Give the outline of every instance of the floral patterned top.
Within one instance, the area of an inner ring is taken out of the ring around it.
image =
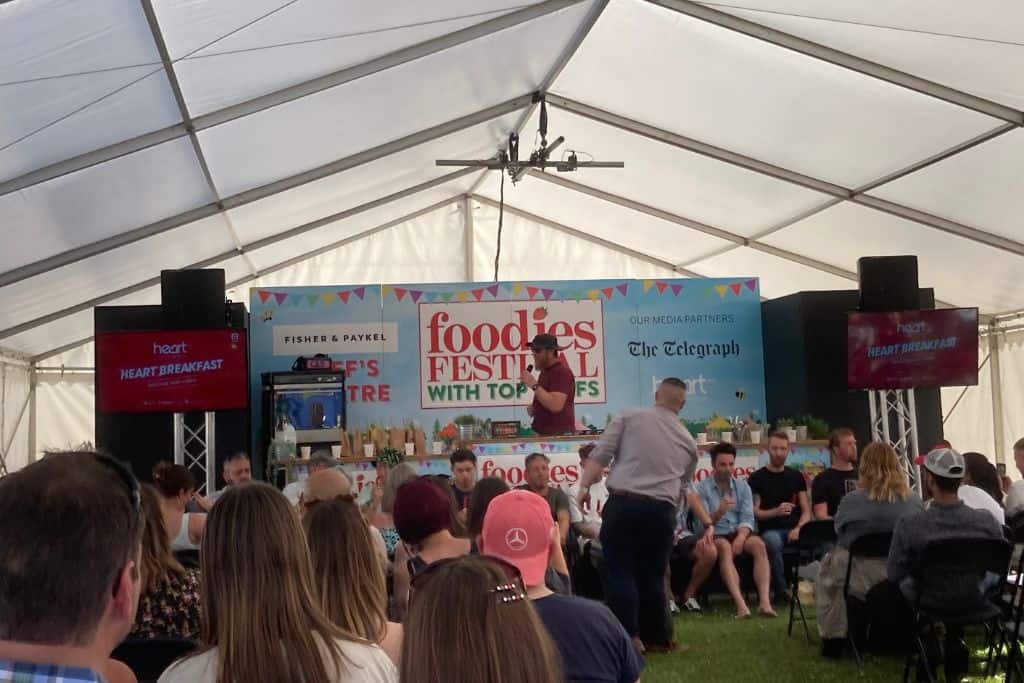
[[[400,539],[397,530],[393,527],[378,528],[384,540],[389,561],[394,561],[395,551]]]
[[[197,639],[200,634],[200,575],[197,569],[186,569],[184,576],[171,573],[159,583],[156,589],[143,594],[140,598],[134,627],[129,635],[130,638],[176,638]]]

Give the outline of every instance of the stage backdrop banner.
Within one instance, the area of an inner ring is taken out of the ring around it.
[[[685,380],[691,390],[682,416],[692,432],[704,431],[709,423],[744,418],[765,419],[765,399],[760,307],[757,279],[614,280],[309,287],[250,289],[252,405],[260,405],[261,372],[289,370],[297,356],[326,353],[347,372],[348,430],[419,423],[430,439],[451,422],[487,427],[491,420],[520,420],[526,427],[531,422],[524,409],[533,396],[517,379],[533,358],[524,345],[538,333],[554,334],[564,348],[564,356],[576,376],[576,415],[578,424],[603,428],[613,415],[625,408],[650,405],[657,382],[671,375]],[[258,435],[260,415],[254,413],[254,429]]]

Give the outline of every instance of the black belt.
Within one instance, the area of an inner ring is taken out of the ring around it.
[[[629,499],[638,500],[649,502],[666,502],[661,499],[651,496],[630,491],[613,489],[609,489],[609,496],[617,496]]]

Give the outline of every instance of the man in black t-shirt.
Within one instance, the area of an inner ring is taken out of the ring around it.
[[[776,597],[784,595],[787,589],[782,552],[785,544],[798,542],[801,527],[811,520],[811,510],[804,476],[796,470],[785,466],[790,446],[787,433],[779,431],[771,434],[768,447],[769,460],[766,466],[756,471],[748,480],[753,496],[754,515],[757,520],[759,533],[767,547],[771,568],[772,587]]]
[[[535,452],[528,455],[525,460],[526,482],[515,488],[530,491],[544,498],[550,507],[552,519],[557,523],[563,545],[567,542],[570,523],[570,505],[567,495],[561,488],[551,485],[549,472],[550,468],[550,459],[544,454]]]
[[[831,467],[816,477],[813,482],[811,500],[815,519],[822,520],[834,518],[842,498],[857,487],[858,474],[855,467],[858,455],[856,437],[850,428],[838,428],[831,433],[829,439],[829,447],[831,458]]]
[[[475,485],[477,459],[473,451],[465,448],[460,448],[451,453],[450,460],[452,473],[451,478],[452,488],[454,492],[460,519],[465,523],[467,515],[469,499]]]

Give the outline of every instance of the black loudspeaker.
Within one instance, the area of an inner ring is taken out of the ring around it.
[[[161,288],[163,320],[162,329],[171,330],[194,329],[211,329],[227,327],[225,303],[225,273],[223,269],[198,269],[194,270],[161,270]]]
[[[237,302],[228,301],[225,305],[225,309],[226,323],[227,327],[234,329],[243,329],[247,327],[247,313],[244,304]]]
[[[847,316],[858,304],[858,291],[837,291],[803,292],[762,303],[763,340],[768,418],[773,424],[778,418],[810,415],[823,419],[834,428],[845,426],[853,429],[861,446],[870,441],[870,419],[866,391],[850,392],[847,387]],[[942,418],[939,388],[917,388],[915,392],[919,444],[933,444],[942,438]],[[934,294],[931,289],[920,289],[913,308],[934,308]]]
[[[908,255],[904,256],[864,257],[858,258],[859,310],[867,312],[881,312],[911,310],[918,310],[921,306],[918,291],[918,265],[916,256]]]

